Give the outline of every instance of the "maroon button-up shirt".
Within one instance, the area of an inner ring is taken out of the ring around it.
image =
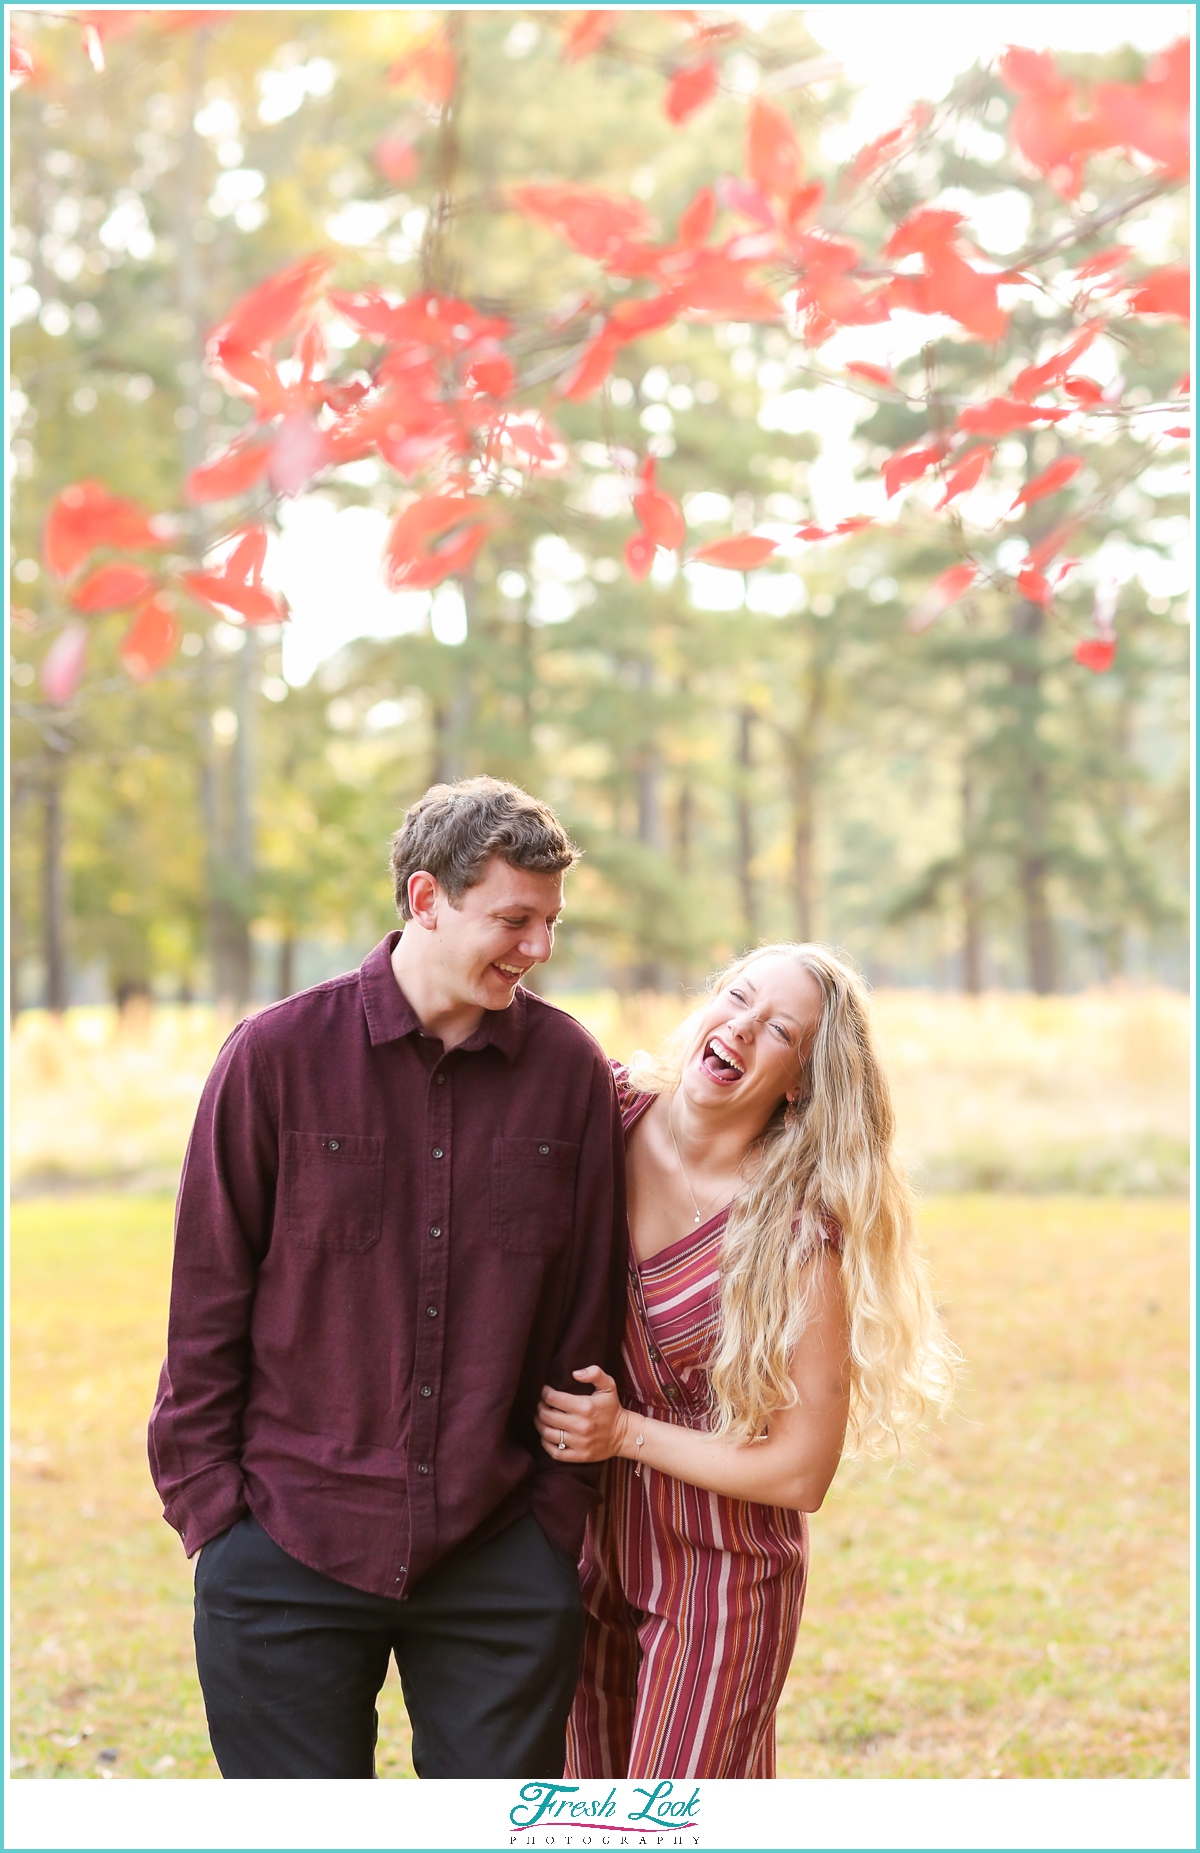
[[[543,1451],[532,1420],[542,1382],[578,1392],[571,1370],[599,1361],[612,1371],[619,1354],[626,1259],[623,1141],[613,1078],[599,1046],[572,1017],[520,989],[508,1011],[487,1013],[473,1036],[450,1053],[422,1031],[391,970],[392,932],[360,968],[247,1018],[226,1041],[202,1097],[180,1184],[166,1364],[148,1431],[152,1477],[189,1556],[249,1510],[287,1553],[335,1579],[379,1595],[400,1596],[435,1563],[531,1510],[554,1545],[577,1555],[599,1470],[554,1464]]]

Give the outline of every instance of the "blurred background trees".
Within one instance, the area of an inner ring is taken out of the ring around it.
[[[789,113],[812,172],[830,172],[822,140],[845,116],[850,96],[795,10],[701,45],[691,15],[628,15],[585,57],[579,15],[506,12],[435,14],[277,11],[95,18],[104,69],[92,68],[77,20],[17,14],[33,66],[13,101],[12,994],[15,1007],[105,995],[269,999],[354,962],[392,922],[385,847],[406,806],[431,780],[484,770],[520,781],[556,804],[585,848],[550,983],[670,989],[762,936],[818,937],[845,945],[877,982],[1056,990],[1124,974],[1185,981],[1188,618],[1179,558],[1189,510],[1181,450],[1136,413],[1170,399],[1188,362],[1181,320],[1150,313],[1111,318],[1075,372],[1130,413],[1071,433],[1075,498],[1031,505],[994,548],[1009,575],[1069,511],[1081,569],[1047,602],[986,581],[919,633],[904,624],[940,573],[963,557],[963,526],[917,499],[903,519],[821,544],[796,539],[797,525],[880,511],[878,471],[930,422],[987,379],[993,352],[939,316],[893,374],[910,399],[843,370],[882,353],[875,326],[817,339],[798,322],[676,321],[621,348],[602,397],[552,408],[573,455],[563,473],[529,477],[469,570],[429,592],[371,601],[361,571],[397,505],[397,483],[372,457],[339,466],[282,504],[266,575],[292,602],[290,632],[217,620],[202,603],[180,604],[181,649],[153,679],[130,679],[111,618],[79,618],[41,560],[44,516],[64,486],[89,478],[176,519],[167,547],[194,564],[232,521],[183,497],[187,474],[246,430],[247,408],[204,371],[204,336],[250,286],[310,251],[332,252],[338,290],[441,288],[493,313],[587,331],[597,265],[510,204],[513,185],[564,180],[637,198],[668,239],[698,189],[742,173],[746,98],[761,86]],[[844,199],[832,184],[824,224],[879,242],[920,203],[963,212],[995,264],[1062,244],[1078,264],[1120,238],[1136,265],[1171,266],[1185,249],[1186,203],[1160,162],[1100,152],[1075,199],[1012,149],[1014,92],[994,69],[972,70],[932,119],[912,160]],[[651,454],[696,543],[753,530],[777,541],[769,564],[738,573],[660,551],[641,582],[623,568],[634,473]],[[1025,287],[1014,273],[1005,355],[1034,366],[1073,324],[1072,290]],[[985,489],[992,523],[1064,447],[1056,426],[999,436]],[[663,107],[667,81],[720,52],[721,95],[679,127]],[[1060,60],[1076,82],[1139,83],[1146,61],[1130,50]],[[1099,602],[1116,611],[1117,658],[1099,675],[1073,659]],[[854,466],[863,500],[831,511],[827,462],[836,451]],[[55,698],[52,653],[84,648],[88,671]],[[456,59],[454,108],[441,107],[432,44]],[[368,350],[336,319],[325,338],[353,362]],[[327,591],[315,620],[302,601],[321,566]],[[527,338],[520,365],[533,383],[540,363]]]

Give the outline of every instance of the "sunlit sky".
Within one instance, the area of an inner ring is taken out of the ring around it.
[[[813,38],[840,62],[846,78],[860,91],[849,122],[830,127],[823,152],[834,162],[897,123],[916,100],[939,101],[958,74],[1014,42],[1037,48],[1100,51],[1128,43],[1148,54],[1190,31],[1194,11],[1187,5],[1125,4],[1036,4],[892,4],[816,5],[803,10]],[[285,505],[266,576],[287,594],[293,615],[283,638],[284,677],[294,686],[306,682],[321,661],[358,636],[386,637],[432,626],[433,634],[450,648],[466,636],[461,597],[451,583],[435,594],[388,594],[382,583],[378,563],[390,516],[381,508],[338,509],[334,495],[317,492]],[[758,383],[768,396],[759,420],[767,428],[816,430],[822,438],[822,455],[809,470],[809,492],[817,520],[832,521],[853,513],[883,513],[883,485],[856,481],[849,435],[862,403],[838,387],[799,388],[790,373],[773,393],[761,370]],[[898,316],[885,325],[841,331],[819,351],[821,366],[835,372],[850,358],[893,365],[928,338],[925,318]],[[562,620],[577,608],[583,564],[570,548],[543,544],[529,572],[543,621]],[[753,607],[787,609],[789,595],[779,573],[752,575],[748,589],[736,575],[689,568],[692,599],[710,608],[737,608],[745,593]],[[1151,592],[1169,595],[1187,585],[1189,546],[1182,535],[1178,561],[1163,563],[1147,550],[1135,552],[1116,538],[1094,569],[1124,579],[1136,571]],[[1000,194],[975,211],[971,230],[996,255],[1019,248],[1023,235],[1020,195]],[[1149,261],[1161,261],[1158,224],[1148,220],[1140,253]],[[1098,342],[1090,366],[1104,384],[1115,370],[1115,361]],[[764,16],[791,8],[736,8],[761,26]],[[656,578],[673,576],[675,565],[660,555]],[[965,196],[944,202],[966,212],[977,204]],[[361,482],[372,481],[372,465],[358,465]],[[721,525],[705,525],[704,539],[723,531]],[[713,497],[709,521],[721,514]],[[693,523],[701,505],[686,510]]]

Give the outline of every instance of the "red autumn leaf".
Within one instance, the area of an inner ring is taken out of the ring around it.
[[[39,73],[37,63],[31,51],[12,34],[10,38],[10,57],[9,64],[10,76],[18,82],[35,80]]]
[[[886,161],[898,152],[905,133],[903,126],[891,130],[867,144],[854,156],[848,172],[853,180],[862,180],[874,172]]]
[[[1129,148],[1146,156],[1174,178],[1187,174],[1189,167],[1190,46],[1187,39],[1180,39],[1151,64],[1141,84],[1097,84],[1093,93],[1092,104],[1102,145]]]
[[[268,548],[268,532],[262,524],[252,524],[241,532],[224,565],[224,576],[227,581],[258,585],[261,581],[261,575]]]
[[[894,497],[900,489],[923,476],[938,462],[944,451],[944,446],[936,444],[903,450],[891,455],[884,463],[881,470],[888,498]]]
[[[746,134],[746,170],[750,180],[768,195],[787,196],[798,188],[802,179],[802,159],[795,131],[787,115],[777,106],[760,97],[751,101]]]
[[[1089,377],[1072,375],[1064,378],[1060,383],[1063,391],[1083,407],[1090,408],[1103,402],[1103,392],[1099,385]]]
[[[1010,390],[1013,398],[1029,401],[1053,384],[1062,380],[1075,362],[1092,344],[1103,329],[1103,322],[1096,320],[1087,323],[1080,328],[1064,348],[1042,363],[1024,369],[1017,375]]]
[[[326,365],[327,352],[323,333],[319,322],[313,321],[303,327],[296,341],[293,358],[300,364],[301,381],[309,386]]]
[[[95,547],[102,545],[125,551],[162,547],[166,543],[155,527],[152,516],[139,504],[111,494],[101,482],[89,479],[67,486],[52,503],[43,534],[43,557],[52,574],[63,581],[71,577]]]
[[[495,399],[505,398],[511,391],[515,381],[515,369],[507,355],[498,350],[493,354],[473,359],[464,374],[464,385],[471,391],[483,393]]]
[[[431,495],[419,499],[399,514],[390,531],[383,552],[384,581],[392,591],[430,589],[471,563],[485,537],[490,523],[479,498],[449,495]]]
[[[297,494],[331,459],[327,434],[318,428],[306,412],[294,412],[285,417],[277,428],[271,447],[268,469],[269,485],[276,496],[291,496]]]
[[[925,313],[944,312],[987,342],[999,340],[1008,323],[1008,314],[999,307],[997,292],[1000,274],[975,271],[957,248],[962,215],[946,209],[920,208],[898,226],[885,245],[885,255],[896,258],[920,252],[925,268],[922,279],[896,278],[892,289],[898,303]],[[921,287],[915,291],[910,287],[918,281]]]
[[[181,633],[171,601],[159,591],[146,599],[138,608],[120,646],[121,659],[128,673],[137,681],[147,680],[168,661],[178,647]]]
[[[633,579],[640,581],[646,578],[652,567],[656,551],[656,545],[651,535],[643,531],[629,537],[625,545],[624,554],[627,569]]]
[[[716,220],[717,212],[717,202],[714,190],[710,187],[704,187],[698,191],[680,216],[676,233],[679,244],[690,247],[703,245]]]
[[[1081,278],[1088,278],[1100,275],[1109,275],[1121,268],[1133,254],[1131,246],[1117,245],[1102,250],[1075,267],[1075,274]]]
[[[682,124],[712,99],[716,95],[719,79],[718,67],[715,59],[709,58],[695,64],[686,66],[676,71],[669,84],[664,101],[664,112],[671,123]]]
[[[643,530],[657,545],[667,549],[675,549],[681,546],[685,537],[685,525],[681,507],[674,497],[658,489],[648,487],[633,498],[634,513]]]
[[[949,502],[976,486],[983,476],[992,456],[991,447],[974,448],[945,471],[943,495],[937,506],[939,510],[947,506]]]
[[[845,369],[848,374],[889,390],[896,390],[896,383],[892,374],[888,369],[871,363],[859,362],[848,362]]]
[[[207,604],[221,616],[227,618],[230,611],[235,612],[249,625],[282,623],[285,616],[284,608],[274,593],[260,585],[249,585],[230,580],[216,573],[191,572],[183,574],[183,584],[190,594],[202,603]]]
[[[562,397],[572,401],[581,401],[591,396],[609,378],[620,346],[618,338],[606,327],[588,343],[575,367],[567,377],[561,389]]]
[[[669,325],[678,318],[681,307],[678,292],[672,291],[659,296],[618,304],[610,317],[608,328],[613,337],[623,344],[634,340],[646,333],[655,331]]]
[[[548,185],[532,184],[514,188],[511,195],[514,205],[528,216],[547,224],[578,251],[594,258],[603,258],[626,240],[641,237],[650,230],[650,218],[638,200],[585,187],[562,184]]]
[[[219,335],[209,342],[206,352],[207,363],[211,371],[224,376],[229,385],[253,402],[257,419],[263,421],[285,411],[289,401],[289,395],[272,361],[263,354],[247,349]]]
[[[852,517],[842,520],[830,529],[824,529],[816,524],[806,524],[797,530],[797,538],[812,543],[845,536],[859,532],[874,524],[874,518],[866,517]]]
[[[419,170],[419,159],[411,141],[401,134],[393,132],[382,135],[375,143],[371,152],[371,160],[377,171],[398,188],[413,179]]]
[[[523,414],[516,417],[502,418],[494,431],[497,438],[525,457],[530,465],[553,463],[560,459],[562,440],[546,421],[534,422],[534,415]]]
[[[112,611],[131,605],[154,587],[153,576],[140,566],[126,563],[110,563],[95,570],[77,588],[70,598],[76,610],[89,613]]]
[[[69,620],[55,638],[41,664],[39,679],[44,695],[53,706],[64,706],[68,704],[79,686],[84,672],[89,638],[89,628],[79,620]]]
[[[698,549],[692,557],[696,561],[734,570],[751,570],[759,566],[777,550],[777,543],[764,537],[745,535],[732,537],[710,543]]]
[[[815,180],[796,189],[787,199],[784,211],[784,219],[789,230],[795,232],[815,216],[825,198],[825,187],[823,181]]]
[[[672,293],[677,301],[677,314],[685,309],[722,319],[778,322],[782,316],[781,306],[766,288],[750,279],[744,267],[731,260],[722,250],[708,249],[696,254],[698,261],[677,283]]]
[[[774,230],[776,224],[775,215],[765,194],[758,187],[749,185],[736,177],[725,175],[718,178],[716,185],[718,199],[725,208],[765,228]]]
[[[935,579],[910,612],[906,621],[907,627],[912,634],[920,634],[930,627],[937,617],[960,598],[975,581],[979,569],[972,562],[963,562],[945,570]]]
[[[1117,647],[1116,640],[1109,638],[1090,638],[1079,641],[1074,650],[1074,660],[1095,673],[1102,673],[1110,669],[1115,659]]]
[[[612,32],[618,15],[616,11],[596,9],[578,14],[564,36],[562,55],[567,62],[576,62],[600,48]]]
[[[1057,525],[1039,540],[1033,543],[1030,547],[1027,564],[1040,569],[1045,568],[1061,550],[1070,536],[1077,530],[1080,522],[1076,519],[1071,519]]]
[[[1070,415],[1068,410],[1037,406],[1007,398],[998,397],[964,409],[957,421],[958,430],[989,436],[1003,436],[1014,430],[1024,428],[1040,422],[1056,422]]]
[[[1057,493],[1075,478],[1083,468],[1083,460],[1077,457],[1062,457],[1055,461],[1037,476],[1025,484],[1015,498],[1009,512],[1014,512],[1021,506],[1029,507],[1046,497]]]
[[[191,471],[186,481],[185,492],[187,499],[195,503],[205,503],[233,498],[245,492],[265,473],[272,448],[272,439],[250,441],[240,440],[217,457]]]
[[[312,254],[274,273],[244,295],[209,336],[210,351],[220,347],[231,355],[241,352],[254,353],[282,339],[301,318],[310,315],[332,266],[332,258],[322,254]],[[220,358],[227,371],[231,370],[223,352]]]
[[[1016,581],[1018,588],[1029,601],[1044,607],[1051,603],[1054,591],[1043,573],[1032,565],[1026,565],[1017,575]]]
[[[453,93],[457,79],[457,64],[453,51],[440,33],[398,60],[388,69],[387,80],[392,86],[411,85],[429,102],[440,107],[448,102]]]
[[[1191,435],[1191,431],[1189,427],[1184,426],[1180,427],[1171,427],[1166,429],[1164,433],[1165,436],[1185,441],[1190,441]]]
[[[1011,113],[1010,130],[1014,145],[1036,171],[1047,176],[1063,197],[1076,198],[1082,182],[1084,156],[1107,142],[1098,122],[1079,114],[1072,84],[1059,70],[1051,53],[1010,46],[1000,59],[1000,78],[1022,98]]]
[[[1190,280],[1187,266],[1167,266],[1149,275],[1131,294],[1128,301],[1130,311],[1137,314],[1159,314],[1172,316],[1190,323]]]

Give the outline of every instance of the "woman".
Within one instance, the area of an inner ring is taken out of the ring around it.
[[[855,1453],[882,1452],[951,1393],[954,1349],[942,1331],[914,1236],[912,1198],[892,1155],[893,1117],[886,1082],[873,1050],[862,984],[846,965],[817,945],[776,945],[759,949],[721,974],[658,1061],[637,1056],[629,1073],[615,1063],[626,1131],[631,1255],[623,1391],[596,1365],[574,1373],[593,1393],[577,1396],[544,1388],[537,1418],[544,1448],[558,1462],[606,1460],[601,1503],[589,1526],[580,1569],[588,1621],[582,1671],[569,1731],[567,1772],[574,1776],[772,1777],[775,1772],[774,1716],[799,1628],[807,1568],[806,1513],[819,1509],[842,1454],[847,1425]]]

